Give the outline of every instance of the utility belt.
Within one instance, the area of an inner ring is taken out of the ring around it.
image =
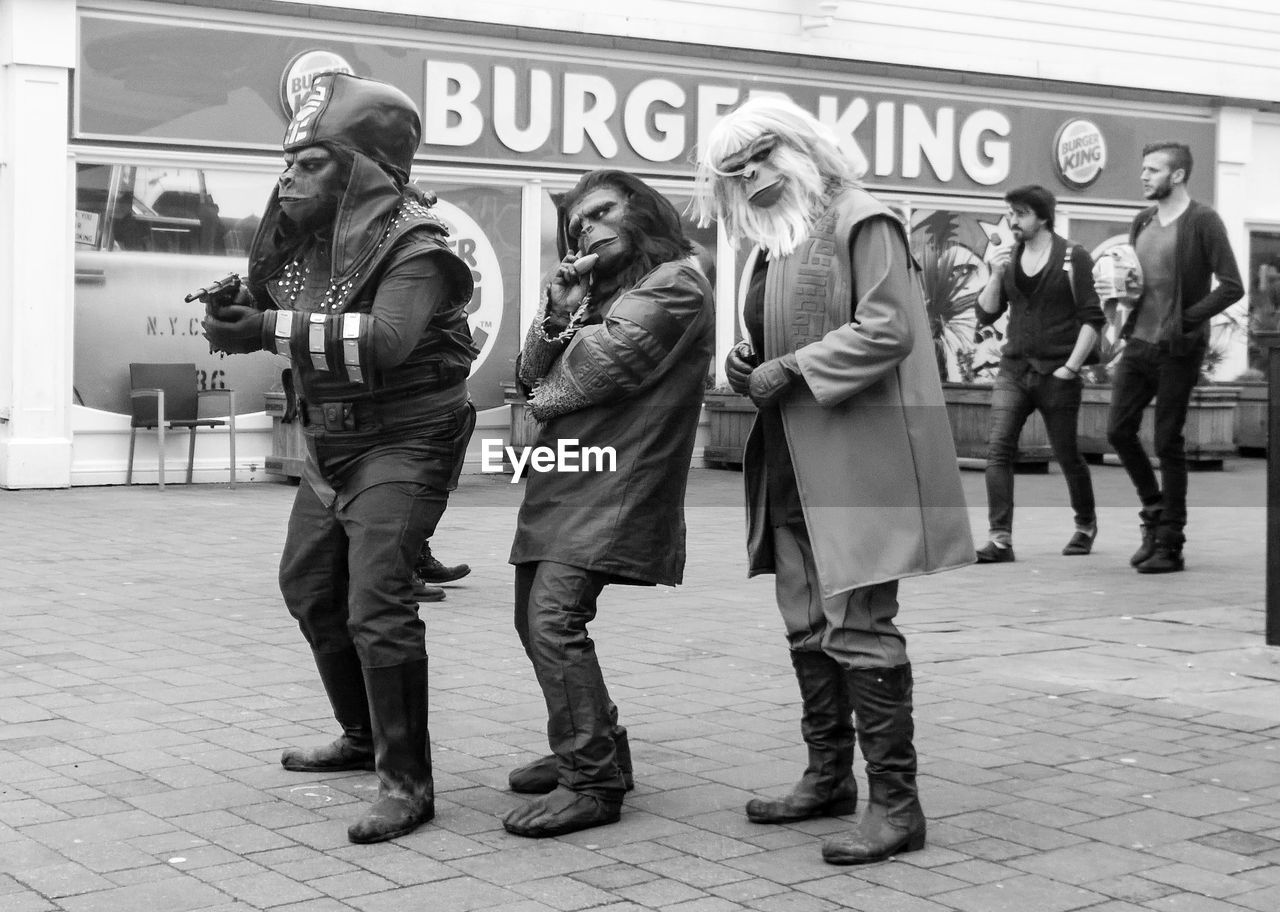
[[[459,383],[446,389],[433,391],[412,397],[390,400],[367,400],[312,403],[304,400],[299,403],[299,413],[305,427],[330,432],[368,432],[410,424],[451,413],[466,403],[468,399],[466,383]]]

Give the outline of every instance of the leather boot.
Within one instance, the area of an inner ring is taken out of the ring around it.
[[[286,770],[302,772],[323,772],[374,769],[374,752],[369,707],[361,664],[356,652],[353,648],[337,653],[314,653],[314,659],[323,685],[343,734],[329,745],[312,749],[289,748],[282,753],[281,763]]]
[[[434,817],[434,793],[428,724],[427,659],[423,659],[397,665],[365,668],[364,673],[369,702],[379,782],[379,796],[367,813],[348,828],[348,838],[355,843],[370,843],[388,840],[407,834]]]
[[[1141,528],[1142,541],[1140,546],[1130,558],[1130,565],[1136,568],[1141,563],[1145,561],[1155,553],[1157,531],[1162,510],[1158,507],[1150,509],[1144,508],[1139,513]]]
[[[504,828],[515,835],[536,838],[553,836],[616,822],[619,818],[626,787],[619,768],[616,742],[612,735],[618,712],[607,691],[593,643],[586,631],[589,613],[564,611],[561,625],[546,624],[543,635],[529,639],[528,650],[548,709],[548,740],[556,759],[556,788],[510,811],[503,819]]]
[[[554,790],[557,784],[558,774],[558,760],[554,754],[548,754],[524,766],[513,769],[509,775],[509,786],[512,791],[525,794],[545,794]],[[626,728],[615,721],[612,728],[617,763],[626,791],[631,791],[634,787],[634,778]],[[612,712],[616,720],[616,706]]]
[[[1154,551],[1150,556],[1134,566],[1137,572],[1145,574],[1157,574],[1183,571],[1184,567],[1183,551],[1184,537],[1180,529],[1162,525],[1156,530]]]
[[[838,816],[853,813],[858,795],[852,770],[855,736],[851,707],[844,670],[833,658],[823,652],[793,651],[791,655],[802,697],[801,733],[808,748],[808,765],[801,779],[789,795],[776,799],[753,798],[746,806],[747,817],[755,823],[779,823],[797,821],[820,816]]]
[[[916,783],[916,756],[913,745],[912,693],[913,687],[910,663],[890,668],[859,669],[846,671],[857,724],[857,734],[866,763],[869,799],[852,830],[828,840],[823,847],[823,859],[829,863],[841,865],[864,864],[883,860],[899,853],[918,850],[924,847],[926,838],[926,821],[918,799]]]
[[[415,568],[415,575],[427,584],[452,582],[467,576],[471,571],[470,565],[464,563],[452,566],[443,565],[432,553],[429,542],[425,542],[422,546],[417,564]]]

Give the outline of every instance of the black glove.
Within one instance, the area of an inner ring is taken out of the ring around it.
[[[235,305],[250,307],[255,307],[255,300],[243,283],[237,281],[211,294],[200,295],[198,299],[205,304],[206,315],[215,316],[221,311]]]
[[[262,337],[264,313],[248,306],[235,304],[218,308],[216,315],[208,314],[202,322],[203,333],[213,350],[231,354],[251,353],[262,349]]]
[[[791,353],[765,362],[758,367],[751,373],[747,393],[759,409],[775,404],[791,387],[795,382],[803,378],[795,354]]]
[[[725,361],[725,369],[728,382],[732,390],[740,394],[747,394],[749,381],[752,370],[758,365],[759,360],[749,341],[743,340],[732,348]]]

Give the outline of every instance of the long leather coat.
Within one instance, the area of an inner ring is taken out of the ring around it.
[[[684,495],[714,338],[713,296],[709,282],[691,258],[660,265],[603,307],[603,322],[583,327],[543,374],[549,342],[541,339],[536,322],[522,356],[521,380],[528,385],[539,384],[534,398],[540,415],[551,415],[540,427],[534,446],[556,448],[560,441],[576,441],[576,447],[612,447],[616,454],[616,471],[529,471],[510,559],[513,564],[549,560],[613,575],[618,581],[675,585],[681,582],[685,560]]]

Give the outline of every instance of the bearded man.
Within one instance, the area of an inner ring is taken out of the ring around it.
[[[377,770],[380,798],[347,832],[351,842],[377,842],[406,834],[434,816],[434,794],[427,715],[427,662],[424,625],[418,618],[411,579],[421,545],[433,532],[456,482],[476,416],[464,382],[476,353],[463,309],[474,291],[470,269],[447,246],[445,226],[429,211],[431,201],[407,183],[421,131],[419,113],[410,98],[391,85],[331,72],[318,77],[284,136],[285,165],[251,248],[247,288],[208,300],[205,334],[215,349],[231,354],[270,350],[289,357],[305,428],[307,457],[290,519],[279,571],[280,589],[311,650],[343,735],[325,748],[284,751],[281,764],[294,771]]]
[[[716,125],[699,157],[697,204],[703,224],[717,216],[731,239],[746,237],[756,244],[743,274],[740,309],[749,336],[730,353],[725,368],[732,388],[750,397],[759,409],[743,455],[748,509],[749,574],[775,573],[776,595],[803,701],[801,730],[808,749],[809,766],[791,793],[779,799],[754,799],[746,806],[749,820],[771,824],[853,812],[858,794],[852,768],[855,739],[861,741],[871,795],[852,830],[826,841],[822,857],[835,865],[867,863],[924,847],[926,822],[918,799],[912,713],[913,678],[903,636],[896,626],[898,579],[969,564],[974,551],[919,278],[901,221],[856,184],[854,168],[829,130],[789,101],[759,97],[743,104]]]
[[[559,202],[561,262],[544,291],[542,309],[527,335],[517,374],[524,389],[533,391],[527,407],[541,424],[535,446],[556,449],[560,441],[575,441],[581,454],[612,447],[617,466],[570,465],[529,475],[510,558],[515,567],[515,626],[541,686],[548,711],[548,739],[553,753],[510,774],[513,791],[545,794],[510,812],[503,821],[508,832],[530,837],[551,836],[618,821],[625,791],[631,787],[630,753],[586,626],[596,616],[597,600],[607,584],[680,584],[685,560],[684,495],[708,367],[713,350],[713,293],[671,203],[638,179],[620,171],[604,170],[589,173]]]

